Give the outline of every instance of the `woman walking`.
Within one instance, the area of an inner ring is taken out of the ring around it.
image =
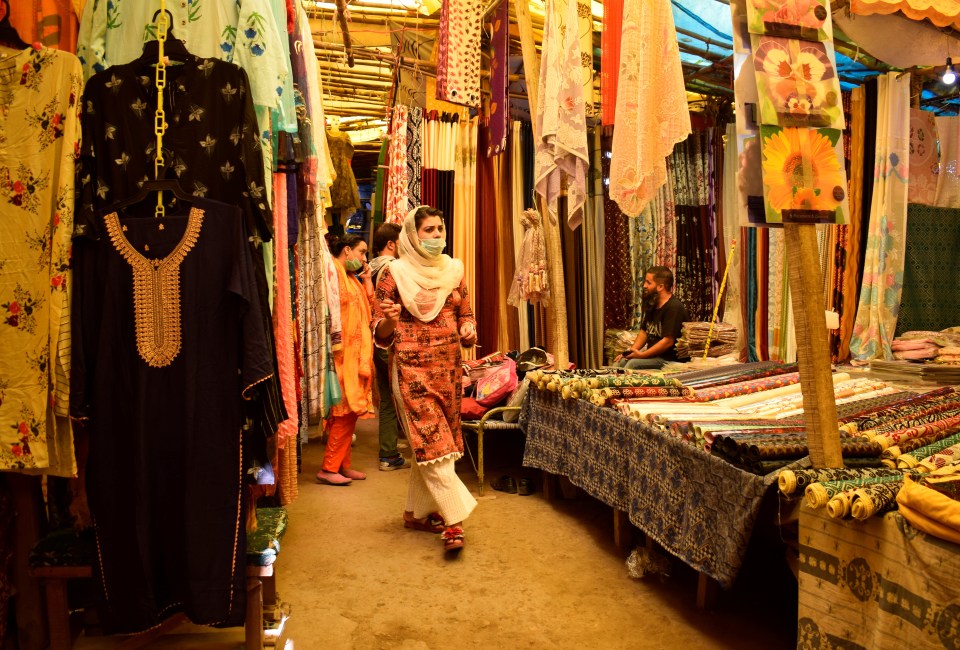
[[[327,443],[321,471],[317,475],[318,482],[338,486],[348,485],[354,480],[366,479],[365,473],[351,469],[350,455],[352,439],[358,418],[371,410],[372,364],[373,348],[370,327],[370,301],[373,295],[370,269],[366,264],[367,243],[358,235],[347,235],[342,239],[332,238],[329,245],[338,279],[342,333],[342,346],[333,351],[335,367],[342,395],[341,401],[332,408],[328,426]]]
[[[400,258],[387,268],[377,286],[373,316],[374,342],[378,347],[391,348],[390,372],[394,394],[403,407],[398,415],[414,456],[404,520],[405,527],[441,533],[445,551],[457,551],[464,546],[463,521],[476,506],[477,502],[455,473],[454,463],[463,453],[460,419],[461,389],[461,346],[473,346],[476,341],[476,325],[465,284],[463,263],[442,253],[445,244],[442,212],[429,206],[422,206],[408,212],[398,241]]]

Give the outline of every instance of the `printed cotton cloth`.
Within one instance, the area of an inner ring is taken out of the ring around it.
[[[480,107],[480,87],[481,65],[480,47],[481,41],[481,20],[482,6],[479,0],[444,0],[442,7],[439,35],[439,55],[437,69],[437,99],[474,107]]]

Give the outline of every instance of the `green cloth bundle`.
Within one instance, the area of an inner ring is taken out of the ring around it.
[[[676,379],[668,379],[661,376],[634,374],[627,375],[616,375],[592,377],[586,379],[587,388],[596,389],[614,387],[618,388],[623,387],[639,387],[643,386],[652,387],[672,387],[683,388],[682,383]]]
[[[896,470],[894,474],[879,476],[863,476],[863,471],[859,471],[860,477],[814,483],[807,485],[804,491],[804,505],[813,509],[825,507],[831,499],[841,493],[875,483],[884,483],[894,481],[902,481],[904,473]]]
[[[960,443],[960,433],[954,433],[946,436],[934,442],[921,447],[917,448],[909,453],[902,453],[896,457],[897,466],[900,468],[911,468],[915,467],[924,459],[930,456]]]
[[[797,491],[804,491],[808,486],[816,483],[840,481],[871,477],[902,476],[903,472],[899,470],[883,468],[870,468],[854,469],[847,467],[843,468],[804,469],[792,470],[785,470],[778,476],[778,486],[782,494],[790,495]]]

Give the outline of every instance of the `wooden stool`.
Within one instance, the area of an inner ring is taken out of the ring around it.
[[[247,567],[246,571],[247,603],[245,618],[245,650],[263,650],[265,644],[283,648],[285,620],[277,601],[275,565],[288,520],[285,508],[257,508],[258,530],[247,536]],[[92,531],[85,531],[79,534],[72,530],[59,530],[41,539],[30,554],[30,575],[40,581],[46,599],[47,621],[51,650],[69,650],[73,645],[67,589],[69,579],[92,578],[96,547]],[[142,647],[189,620],[181,614],[172,617],[159,626],[141,634],[130,636],[120,647],[129,649]],[[272,628],[266,635],[264,631],[265,618]]]

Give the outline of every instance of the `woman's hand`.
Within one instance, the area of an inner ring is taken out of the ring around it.
[[[460,327],[460,341],[463,346],[468,347],[474,345],[477,340],[477,334],[476,329],[472,322],[467,321]]]
[[[368,282],[372,281],[372,270],[369,264],[364,264],[362,272],[358,276],[362,282]]]
[[[386,319],[394,323],[398,321],[401,311],[401,305],[393,302],[392,300],[388,298],[381,302],[380,306],[385,318]]]

